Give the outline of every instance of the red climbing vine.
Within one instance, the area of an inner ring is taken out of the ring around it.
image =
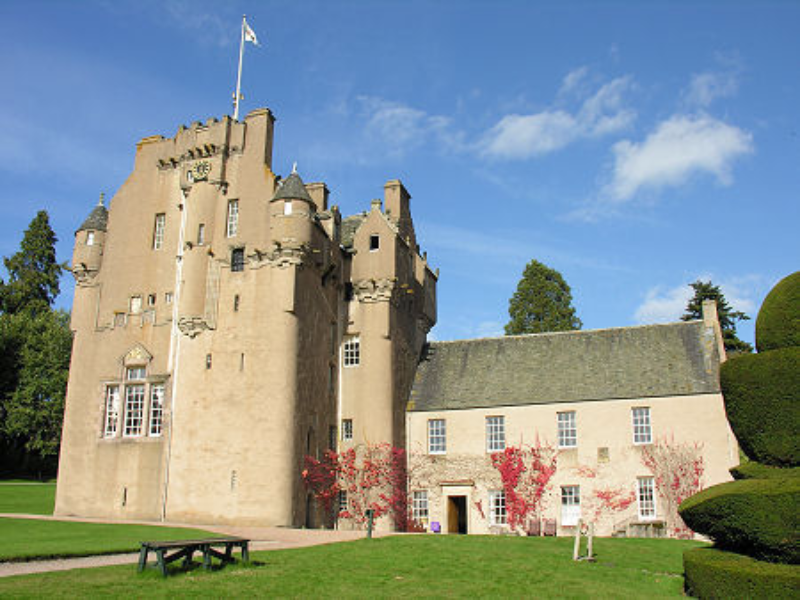
[[[538,435],[535,444],[531,446],[508,447],[503,451],[492,454],[492,464],[499,472],[505,493],[507,522],[512,530],[524,526],[528,516],[537,516],[541,511],[545,494],[557,469],[557,451],[552,445],[540,441]]]

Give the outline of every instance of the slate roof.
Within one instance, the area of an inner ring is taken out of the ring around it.
[[[713,330],[705,328],[701,320],[668,324],[574,332],[554,333],[432,343],[425,350],[417,371],[408,410],[421,411],[621,399],[632,399],[719,392],[719,363]]]
[[[366,214],[358,214],[347,217],[342,221],[341,228],[341,245],[347,248],[352,248],[354,238],[358,229],[366,218]]]
[[[302,180],[296,172],[292,172],[286,179],[281,182],[272,199],[272,200],[299,199],[305,200],[313,204],[313,201],[308,193]]]
[[[104,205],[101,203],[94,208],[76,232],[87,230],[107,231],[108,212]]]

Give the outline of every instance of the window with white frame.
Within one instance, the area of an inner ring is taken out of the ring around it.
[[[632,409],[633,437],[634,444],[648,444],[652,443],[652,434],[650,412],[650,407],[636,407]]]
[[[580,486],[575,485],[561,486],[561,522],[562,526],[576,526],[581,517],[580,494]]]
[[[292,215],[293,211],[293,205],[291,200],[285,200],[284,203],[284,216],[288,216]]]
[[[159,383],[151,385],[150,392],[149,423],[149,435],[153,437],[161,436],[162,432],[164,399],[164,385]]]
[[[655,484],[653,477],[642,477],[637,479],[637,490],[638,512],[640,520],[651,520],[656,518]]]
[[[342,419],[342,440],[348,441],[353,439],[353,423],[352,419]]]
[[[505,525],[507,522],[506,500],[505,491],[489,491],[489,519],[490,525]]]
[[[134,437],[141,436],[144,414],[145,385],[141,384],[129,385],[125,385],[125,418],[123,434],[126,437]]]
[[[504,451],[506,447],[505,433],[504,416],[490,416],[486,418],[486,436],[487,452],[495,452]]]
[[[153,250],[159,250],[163,247],[165,223],[165,213],[160,213],[155,215],[155,220],[153,234]]]
[[[228,203],[228,207],[226,223],[226,237],[232,237],[236,236],[238,232],[239,212],[239,200],[230,200]]]
[[[95,241],[95,232],[93,231],[88,231],[86,237],[86,246],[90,246],[94,245]]]
[[[360,363],[360,339],[356,336],[352,336],[345,339],[343,350],[344,356],[344,366],[349,367],[358,366]]]
[[[421,523],[425,520],[427,520],[429,515],[428,510],[428,494],[426,490],[414,491],[412,495],[412,517],[416,522]]]
[[[120,392],[119,385],[110,385],[106,387],[105,415],[104,422],[104,437],[115,437],[117,433],[119,418],[119,412]]]
[[[135,366],[131,367],[126,367],[126,380],[144,380],[146,377],[146,367],[142,366]]]
[[[164,296],[166,305],[167,304],[171,304],[173,301],[173,293],[171,292],[165,292]]]
[[[138,295],[130,297],[129,305],[130,313],[135,314],[139,314],[142,309],[142,297]]]
[[[557,412],[558,434],[558,446],[561,448],[572,448],[577,446],[577,436],[576,415],[576,411]]]
[[[340,490],[338,496],[338,513],[342,513],[348,511],[348,496],[346,490]]]
[[[446,453],[446,423],[445,419],[432,419],[428,421],[428,450],[429,454],[442,454]]]

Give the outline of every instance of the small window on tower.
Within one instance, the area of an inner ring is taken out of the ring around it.
[[[202,223],[198,225],[197,241],[197,245],[203,245],[205,242],[205,225]]]
[[[379,249],[380,245],[380,239],[379,235],[375,234],[374,234],[370,236],[370,251],[376,251]]]
[[[147,303],[149,307],[155,306],[156,302],[157,299],[156,294],[149,294],[148,296]]]
[[[236,272],[240,272],[244,270],[244,259],[245,257],[244,252],[244,248],[236,248],[232,250],[231,257],[231,271]]]
[[[165,303],[170,305],[173,301],[173,293],[171,292],[165,292],[164,296],[165,298]]]
[[[89,231],[87,232],[86,241],[86,246],[90,246],[94,245],[95,241],[95,232],[93,231]]]
[[[165,213],[160,213],[155,215],[155,219],[153,235],[153,241],[152,246],[154,250],[159,250],[163,247],[165,223]]]
[[[292,215],[293,209],[292,201],[290,200],[285,200],[284,205],[284,215],[288,216]]]
[[[205,361],[206,370],[211,369],[212,365],[212,355],[207,353]]]
[[[142,296],[132,296],[130,299],[130,313],[137,314],[141,312],[142,306]]]
[[[240,297],[237,293],[234,297],[234,304],[233,308],[234,312],[238,312],[240,305]]]

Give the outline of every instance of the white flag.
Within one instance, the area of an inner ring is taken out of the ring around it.
[[[245,41],[251,42],[257,46],[259,46],[259,43],[256,34],[251,27],[247,23],[245,19],[244,24],[244,37]]]

